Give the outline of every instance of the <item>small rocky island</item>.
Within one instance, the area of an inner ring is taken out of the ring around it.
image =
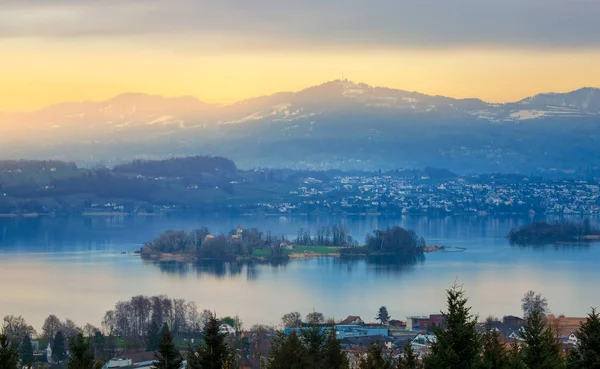
[[[563,244],[582,243],[588,243],[595,240],[600,240],[600,229],[592,226],[587,219],[580,223],[565,221],[551,223],[543,222],[537,222],[515,229],[511,229],[507,237],[511,245],[518,245],[522,246],[535,245]]]
[[[323,227],[313,236],[307,231],[299,229],[297,238],[291,242],[282,236],[275,236],[270,232],[262,232],[255,228],[245,229],[240,226],[226,234],[213,235],[205,226],[190,232],[182,231],[166,231],[153,240],[144,244],[140,251],[141,256],[146,259],[188,261],[203,260],[242,260],[246,259],[269,260],[322,256],[357,256],[390,255],[409,257],[422,256],[424,252],[438,251],[444,248],[439,246],[426,246],[425,240],[414,232],[400,227],[394,227],[383,230],[377,230],[367,236],[364,245],[359,245],[349,234],[344,226]]]

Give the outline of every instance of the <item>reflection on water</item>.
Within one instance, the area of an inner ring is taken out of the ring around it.
[[[590,306],[600,306],[600,295],[591,293],[600,279],[600,244],[550,246],[539,248],[510,246],[505,237],[509,230],[532,222],[529,217],[344,217],[174,217],[128,217],[0,219],[0,317],[9,314],[23,315],[38,330],[49,313],[70,318],[83,325],[88,322],[98,325],[106,310],[111,309],[116,301],[126,300],[135,295],[167,295],[196,302],[200,308],[212,309],[223,315],[240,315],[246,324],[263,323],[278,324],[282,314],[293,311],[305,314],[315,309],[337,318],[353,315],[373,317],[380,305],[386,305],[394,318],[403,319],[408,315],[437,312],[444,306],[444,290],[457,280],[464,284],[474,311],[482,316],[520,313],[520,298],[529,288],[542,293],[548,298],[551,310],[557,314],[585,315]],[[253,261],[230,262],[210,261],[190,263],[144,261],[132,253],[146,241],[169,229],[191,230],[205,225],[215,233],[226,232],[240,225],[272,231],[293,238],[300,227],[313,231],[320,227],[344,223],[354,238],[361,240],[373,230],[397,225],[414,230],[431,244],[466,248],[466,252],[437,252],[409,260],[394,260],[387,257],[352,258],[309,258],[276,263]]]
[[[243,277],[247,280],[254,280],[258,279],[261,267],[284,271],[289,264],[300,260],[287,259],[277,260],[241,260],[237,261],[203,260],[195,262],[165,261],[142,259],[145,265],[157,268],[165,274],[177,276],[181,278],[193,275],[200,277],[204,275],[212,276],[221,279]],[[425,261],[425,255],[418,256],[404,257],[389,255],[384,256],[324,257],[311,259],[330,259],[338,270],[350,273],[356,268],[366,264],[369,270],[377,274],[399,274],[411,270],[412,267]]]

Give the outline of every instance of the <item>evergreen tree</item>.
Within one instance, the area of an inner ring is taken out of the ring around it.
[[[582,323],[579,332],[579,338],[577,347],[570,352],[567,368],[571,369],[600,369],[600,314],[597,313],[596,309],[593,309],[584,323]]]
[[[399,358],[396,369],[420,369],[422,366],[419,360],[419,355],[413,351],[410,341],[406,346],[404,350],[404,356]]]
[[[342,350],[340,342],[337,338],[335,329],[332,327],[327,335],[327,338],[323,349],[324,353],[324,368],[329,369],[349,369],[349,364],[348,359],[344,351]]]
[[[61,362],[65,359],[66,355],[65,344],[65,337],[62,331],[59,331],[55,334],[52,346],[52,353],[53,359],[59,362]]]
[[[161,340],[161,335],[160,328],[156,320],[153,320],[149,327],[147,335],[147,341],[146,350],[149,351],[156,351],[158,347]]]
[[[509,360],[507,351],[502,341],[498,332],[489,328],[484,334],[482,338],[483,348],[483,362],[482,369],[509,369]]]
[[[316,325],[312,325],[300,330],[300,338],[305,347],[308,364],[307,369],[314,368],[314,369],[321,368],[324,358],[324,347],[326,340],[326,334],[322,328]]]
[[[302,343],[297,334],[293,332],[288,336],[281,332],[275,337],[267,366],[268,369],[306,369],[310,364],[307,358],[306,348]]]
[[[151,367],[153,369],[179,369],[181,365],[182,361],[180,353],[177,349],[173,341],[172,335],[166,323],[165,323],[162,329],[161,336],[161,340],[155,353],[155,356],[157,360]]]
[[[214,369],[233,368],[234,357],[226,341],[226,335],[219,332],[219,322],[214,314],[210,314],[210,316],[205,323],[203,330],[204,332],[204,343],[195,349],[190,351],[188,355],[188,368],[193,369]]]
[[[26,334],[23,339],[20,349],[20,356],[21,364],[29,368],[33,364],[34,358],[33,348],[30,336],[29,334]]]
[[[0,335],[0,369],[18,369],[19,365],[19,352],[18,343],[10,341],[8,335],[3,331]]]
[[[367,351],[366,357],[361,358],[359,365],[359,369],[393,369],[393,364],[391,359],[385,359],[383,353],[382,348],[378,342],[377,342],[370,345]]]
[[[387,325],[389,321],[391,318],[386,307],[387,306],[381,306],[375,319],[380,321],[381,324],[386,325]]]
[[[507,354],[508,368],[513,369],[528,369],[525,363],[519,346],[515,340],[512,344],[510,349]]]
[[[424,364],[425,368],[437,369],[439,368],[452,369],[466,369],[479,368],[481,361],[481,344],[479,335],[476,330],[477,319],[470,313],[471,308],[467,306],[468,299],[465,297],[465,293],[461,287],[454,285],[447,293],[448,312],[442,313],[445,319],[444,328],[434,326],[434,332],[436,339],[431,346],[431,354],[424,358]]]
[[[87,369],[94,368],[95,362],[94,356],[91,350],[91,345],[88,339],[84,338],[83,334],[79,333],[76,337],[72,339],[69,345],[70,357],[68,363],[68,369]]]
[[[561,355],[561,345],[551,328],[547,323],[544,313],[538,310],[533,310],[527,319],[523,332],[523,337],[525,341],[525,345],[522,351],[523,359],[529,369],[556,369],[565,367],[565,363]]]
[[[106,338],[102,332],[98,330],[94,332],[93,340],[93,344],[95,356],[97,358],[104,349],[106,341]]]

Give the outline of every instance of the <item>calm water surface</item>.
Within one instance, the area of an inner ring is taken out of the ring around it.
[[[62,318],[70,318],[82,325],[89,322],[98,326],[105,311],[111,309],[117,300],[125,300],[136,294],[154,295],[161,294],[196,301],[200,309],[214,309],[221,316],[239,314],[247,326],[257,323],[278,324],[280,316],[289,311],[309,312],[314,309],[332,317],[341,318],[351,314],[372,320],[379,306],[386,305],[393,318],[404,319],[407,315],[437,313],[445,304],[444,290],[457,280],[464,285],[475,312],[482,316],[520,313],[520,298],[529,288],[548,296],[551,312],[582,316],[593,306],[600,306],[600,243],[582,247],[519,248],[510,246],[504,237],[510,228],[529,223],[530,218],[458,217],[430,218],[424,217],[382,218],[374,217],[336,218],[276,217],[99,217],[95,218],[60,218],[0,219],[0,316],[11,314],[22,315],[39,330],[45,317],[52,313]],[[354,237],[361,239],[372,230],[398,225],[415,230],[431,244],[465,247],[467,252],[427,254],[424,259],[411,264],[385,263],[369,260],[344,260],[329,258],[291,261],[283,265],[254,264],[248,265],[213,263],[199,265],[145,262],[131,254],[144,242],[169,229],[192,229],[204,225],[214,232],[226,232],[240,224],[246,227],[256,227],[293,238],[298,228],[315,229],[323,225],[345,223]]]

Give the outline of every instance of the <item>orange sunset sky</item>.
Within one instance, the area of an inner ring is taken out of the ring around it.
[[[516,100],[540,92],[564,92],[586,86],[600,87],[600,21],[600,2],[584,0],[564,1],[557,0],[491,1],[459,0],[452,2],[425,0],[417,4],[403,0],[358,1],[354,0],[289,2],[270,0],[220,2],[183,0],[102,0],[23,0],[2,2],[0,8],[0,111],[34,110],[56,102],[106,99],[123,92],[142,92],[167,96],[192,95],[207,102],[224,103],[280,91],[297,90],[344,76],[356,82],[455,97],[477,97],[494,102]]]

